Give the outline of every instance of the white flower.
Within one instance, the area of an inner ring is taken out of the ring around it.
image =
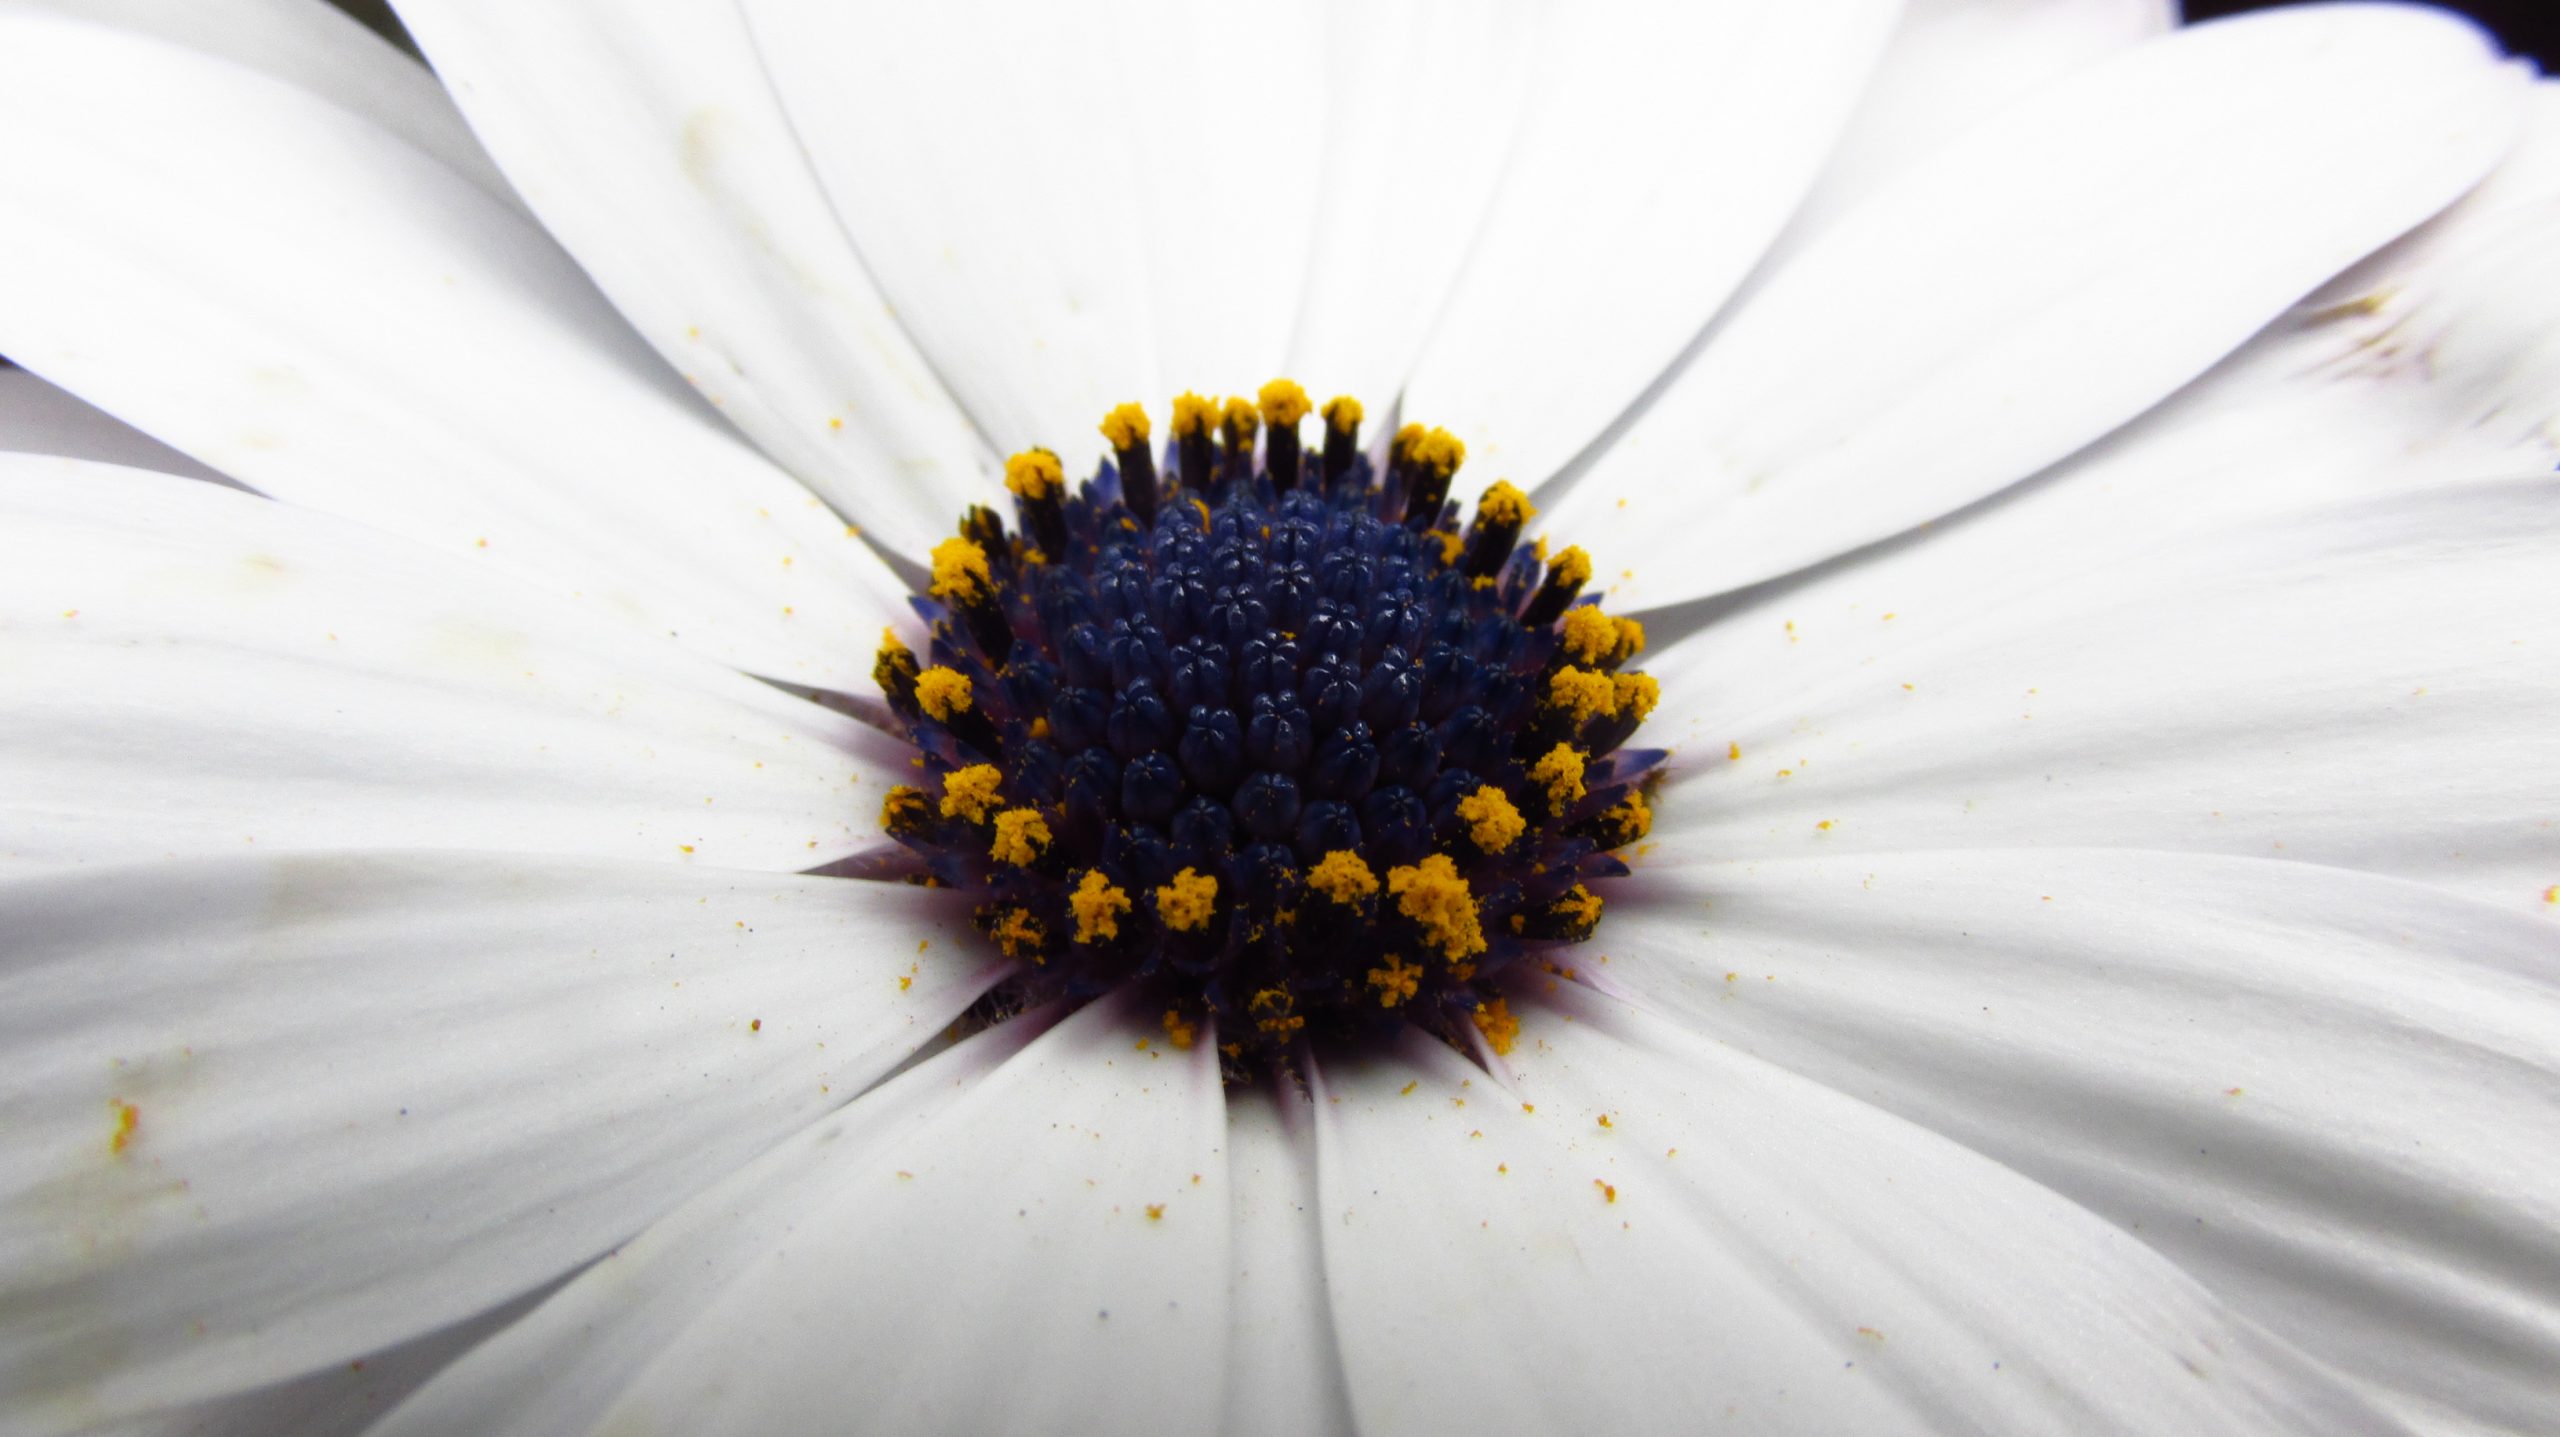
[[[2311,7],[2174,34],[2149,0],[1419,8],[1139,6],[1110,24],[1062,6],[417,2],[402,9],[458,101],[315,2],[69,3],[0,11],[0,350],[44,379],[4,376],[0,591],[0,1426],[16,1431],[398,1432],[2273,1432],[2546,1430],[2560,1404],[2560,625],[2556,625],[2560,101],[2439,14]],[[1516,988],[1523,1040],[1488,1072],[1433,1042],[1315,1057],[1298,1092],[1223,1087],[1209,1045],[1171,1049],[1130,994],[1006,1023],[903,1067],[1003,972],[945,893],[845,878],[907,753],[844,708],[906,589],[844,522],[917,557],[1014,449],[1047,442],[1085,473],[1110,403],[1290,374],[1457,428],[1477,476],[1539,481],[1545,532],[1593,550],[1614,610],[1644,612],[1675,760],[1650,848],[1568,980]]]

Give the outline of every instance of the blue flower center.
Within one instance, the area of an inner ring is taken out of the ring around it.
[[[1361,406],[1346,398],[1324,405],[1322,448],[1303,448],[1304,392],[1284,379],[1222,406],[1184,394],[1160,455],[1144,411],[1125,404],[1102,424],[1116,457],[1071,491],[1055,456],[1035,449],[1007,464],[1017,524],[975,507],[934,554],[932,582],[913,602],[931,629],[927,663],[890,635],[874,674],[921,755],[927,783],[890,793],[883,824],[932,881],[976,896],[978,927],[1024,966],[995,1001],[1007,1007],[1148,984],[1177,1047],[1210,1032],[1238,1071],[1312,1041],[1348,1040],[1410,1024],[1505,1051],[1517,1027],[1491,981],[1507,967],[1592,935],[1603,905],[1595,886],[1628,870],[1612,851],[1645,835],[1651,819],[1638,782],[1664,755],[1623,747],[1655,702],[1654,680],[1623,667],[1642,646],[1641,628],[1579,597],[1592,569],[1583,551],[1521,542],[1532,506],[1508,483],[1488,489],[1463,527],[1448,493],[1465,451],[1447,432],[1407,425],[1379,463],[1360,447]]]

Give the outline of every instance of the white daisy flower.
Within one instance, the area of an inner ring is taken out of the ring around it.
[[[2560,543],[2560,96],[2440,12],[2318,5],[2179,31],[2157,0],[1211,7],[415,0],[401,8],[439,83],[314,0],[21,0],[1,12],[0,381],[0,1426],[11,1432],[2536,1432],[2560,1409],[2560,636],[2549,594]]]

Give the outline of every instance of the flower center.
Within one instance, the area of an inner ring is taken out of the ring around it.
[[[1312,408],[1298,385],[1277,379],[1250,401],[1178,397],[1161,469],[1144,410],[1124,404],[1101,425],[1117,456],[1071,492],[1055,454],[1033,449],[1007,463],[1019,527],[976,507],[934,552],[929,593],[913,601],[931,627],[929,666],[889,635],[874,674],[921,754],[926,785],[896,787],[884,803],[884,828],[921,860],[928,880],[977,895],[979,927],[1026,968],[1001,1001],[1008,1007],[1143,982],[1162,994],[1166,1034],[1184,1048],[1210,1023],[1233,1067],[1282,1056],[1299,1040],[1345,1040],[1410,1023],[1507,1051],[1517,1026],[1489,980],[1507,966],[1592,934],[1603,904],[1591,885],[1628,871],[1612,853],[1650,828],[1639,781],[1664,755],[1622,747],[1655,703],[1655,681],[1622,667],[1643,645],[1641,627],[1578,598],[1592,571],[1584,551],[1520,542],[1532,506],[1507,482],[1486,490],[1463,529],[1448,492],[1465,450],[1448,432],[1409,424],[1392,440],[1383,477],[1359,445],[1362,406],[1344,397],[1323,406],[1321,451],[1306,453],[1298,429]]]

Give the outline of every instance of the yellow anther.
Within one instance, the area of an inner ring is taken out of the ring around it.
[[[1622,673],[1614,676],[1616,706],[1620,712],[1629,714],[1640,723],[1650,716],[1659,699],[1659,683],[1652,676],[1642,673]]]
[[[1272,1037],[1285,1039],[1304,1027],[1304,1018],[1293,1014],[1294,999],[1286,990],[1281,988],[1268,988],[1257,991],[1249,1001],[1248,1011],[1256,1017],[1258,1029]]]
[[[1566,711],[1577,726],[1597,717],[1613,715],[1618,711],[1618,690],[1611,675],[1595,670],[1567,666],[1557,671],[1549,681],[1548,702],[1556,708]]]
[[[1478,518],[1485,522],[1503,525],[1515,529],[1524,525],[1536,512],[1525,493],[1505,480],[1496,482],[1485,491],[1478,502]]]
[[[1650,832],[1652,817],[1648,803],[1640,791],[1630,789],[1621,801],[1606,811],[1603,816],[1611,825],[1614,836],[1613,845],[1621,845],[1643,838]]]
[[[1077,890],[1069,896],[1069,906],[1076,920],[1075,941],[1089,943],[1119,937],[1119,916],[1128,913],[1133,905],[1128,895],[1114,884],[1099,870],[1087,870]]]
[[[1472,1015],[1473,1022],[1497,1055],[1506,1055],[1512,1050],[1520,1027],[1519,1020],[1509,1012],[1505,1000],[1497,997],[1482,1000]]]
[[[1403,462],[1414,448],[1421,443],[1427,432],[1426,427],[1417,422],[1409,422],[1398,429],[1390,444],[1390,462]]]
[[[1036,501],[1046,499],[1059,492],[1064,486],[1063,463],[1056,454],[1046,449],[1034,448],[1011,456],[1005,463],[1005,483],[1008,490],[1023,499]]]
[[[1258,410],[1262,422],[1277,427],[1287,427],[1297,425],[1311,410],[1311,403],[1304,389],[1295,382],[1285,378],[1276,378],[1262,386],[1258,394]]]
[[[1308,886],[1343,906],[1353,906],[1374,895],[1379,890],[1379,883],[1370,867],[1356,852],[1349,850],[1332,850],[1307,873]]]
[[[969,711],[974,703],[971,681],[964,675],[948,667],[937,666],[924,670],[916,680],[917,701],[928,715],[938,721],[948,722],[954,714]]]
[[[1513,845],[1526,829],[1526,822],[1503,789],[1487,783],[1459,801],[1456,808],[1457,817],[1470,824],[1470,837],[1486,854],[1499,854]]]
[[[1176,874],[1171,882],[1154,890],[1158,917],[1168,929],[1179,933],[1205,929],[1213,915],[1218,884],[1215,877],[1201,874],[1186,866]]]
[[[1250,441],[1259,431],[1259,417],[1254,403],[1239,397],[1232,397],[1225,401],[1223,417],[1225,429],[1241,443]]]
[[[1047,935],[1044,927],[1027,908],[1012,907],[1004,910],[988,931],[1006,957],[1017,960],[1028,958],[1035,962],[1044,961],[1044,951]]]
[[[1558,917],[1567,919],[1579,926],[1587,928],[1598,924],[1603,906],[1601,898],[1591,892],[1582,884],[1576,882],[1568,892],[1553,903],[1551,910]]]
[[[1435,472],[1444,480],[1455,473],[1463,463],[1466,451],[1464,443],[1446,429],[1434,428],[1419,435],[1406,450],[1406,457],[1410,462]],[[1405,432],[1409,432],[1417,426],[1409,426]],[[1509,487],[1498,483],[1497,488]]]
[[[958,603],[971,603],[991,592],[993,583],[984,549],[977,543],[964,537],[955,537],[936,545],[931,552],[931,577],[929,592],[934,597]]]
[[[1141,404],[1131,402],[1118,405],[1107,414],[1100,425],[1100,431],[1115,451],[1124,451],[1144,445],[1151,435],[1151,422]]]
[[[1175,397],[1172,403],[1172,432],[1178,439],[1205,434],[1214,428],[1217,421],[1218,409],[1215,402],[1192,392],[1186,392]]]
[[[1582,664],[1595,665],[1610,657],[1619,642],[1619,632],[1616,622],[1594,605],[1584,604],[1567,609],[1562,619],[1561,646],[1567,656]]]
[[[1550,581],[1567,587],[1578,587],[1588,582],[1593,572],[1591,561],[1586,551],[1578,546],[1570,546],[1548,560]]]
[[[880,646],[876,652],[873,676],[875,683],[885,692],[896,693],[902,685],[913,682],[919,670],[915,655],[893,630],[884,628]]]
[[[1197,1028],[1195,1024],[1184,1019],[1178,1009],[1168,1008],[1163,1014],[1161,1022],[1170,1042],[1179,1050],[1189,1050],[1196,1040]]]
[[[944,817],[962,817],[973,823],[982,821],[988,810],[999,804],[998,789],[1003,775],[995,765],[977,764],[955,770],[945,777],[940,812]]]
[[[1399,897],[1399,911],[1418,926],[1426,939],[1452,961],[1485,951],[1487,946],[1470,888],[1447,854],[1430,854],[1419,864],[1390,868],[1387,887]]]
[[[1439,543],[1441,551],[1441,562],[1444,567],[1455,565],[1464,551],[1464,542],[1461,536],[1454,532],[1439,532],[1429,536]],[[1488,587],[1479,580],[1478,587]]]
[[[1645,637],[1642,623],[1630,618],[1617,618],[1613,620],[1618,630],[1618,644],[1613,652],[1617,661],[1622,662],[1642,651],[1645,646]]]
[[[1353,433],[1365,417],[1364,408],[1356,398],[1345,394],[1328,400],[1322,407],[1321,414],[1332,432]]]
[[[1025,868],[1037,861],[1051,844],[1051,834],[1043,816],[1036,809],[1026,807],[1003,810],[996,815],[994,836],[989,855],[999,862]]]
[[[1586,755],[1568,743],[1559,743],[1531,767],[1530,776],[1547,794],[1551,808],[1559,811],[1584,797],[1587,791],[1585,780]]]
[[[884,798],[881,813],[882,830],[893,835],[918,831],[923,826],[931,810],[928,796],[921,790],[909,785],[898,785],[891,788]]]
[[[1385,958],[1385,967],[1368,969],[1367,982],[1380,993],[1380,1006],[1391,1008],[1416,995],[1423,970],[1419,965],[1405,964],[1398,955],[1388,954]]]

